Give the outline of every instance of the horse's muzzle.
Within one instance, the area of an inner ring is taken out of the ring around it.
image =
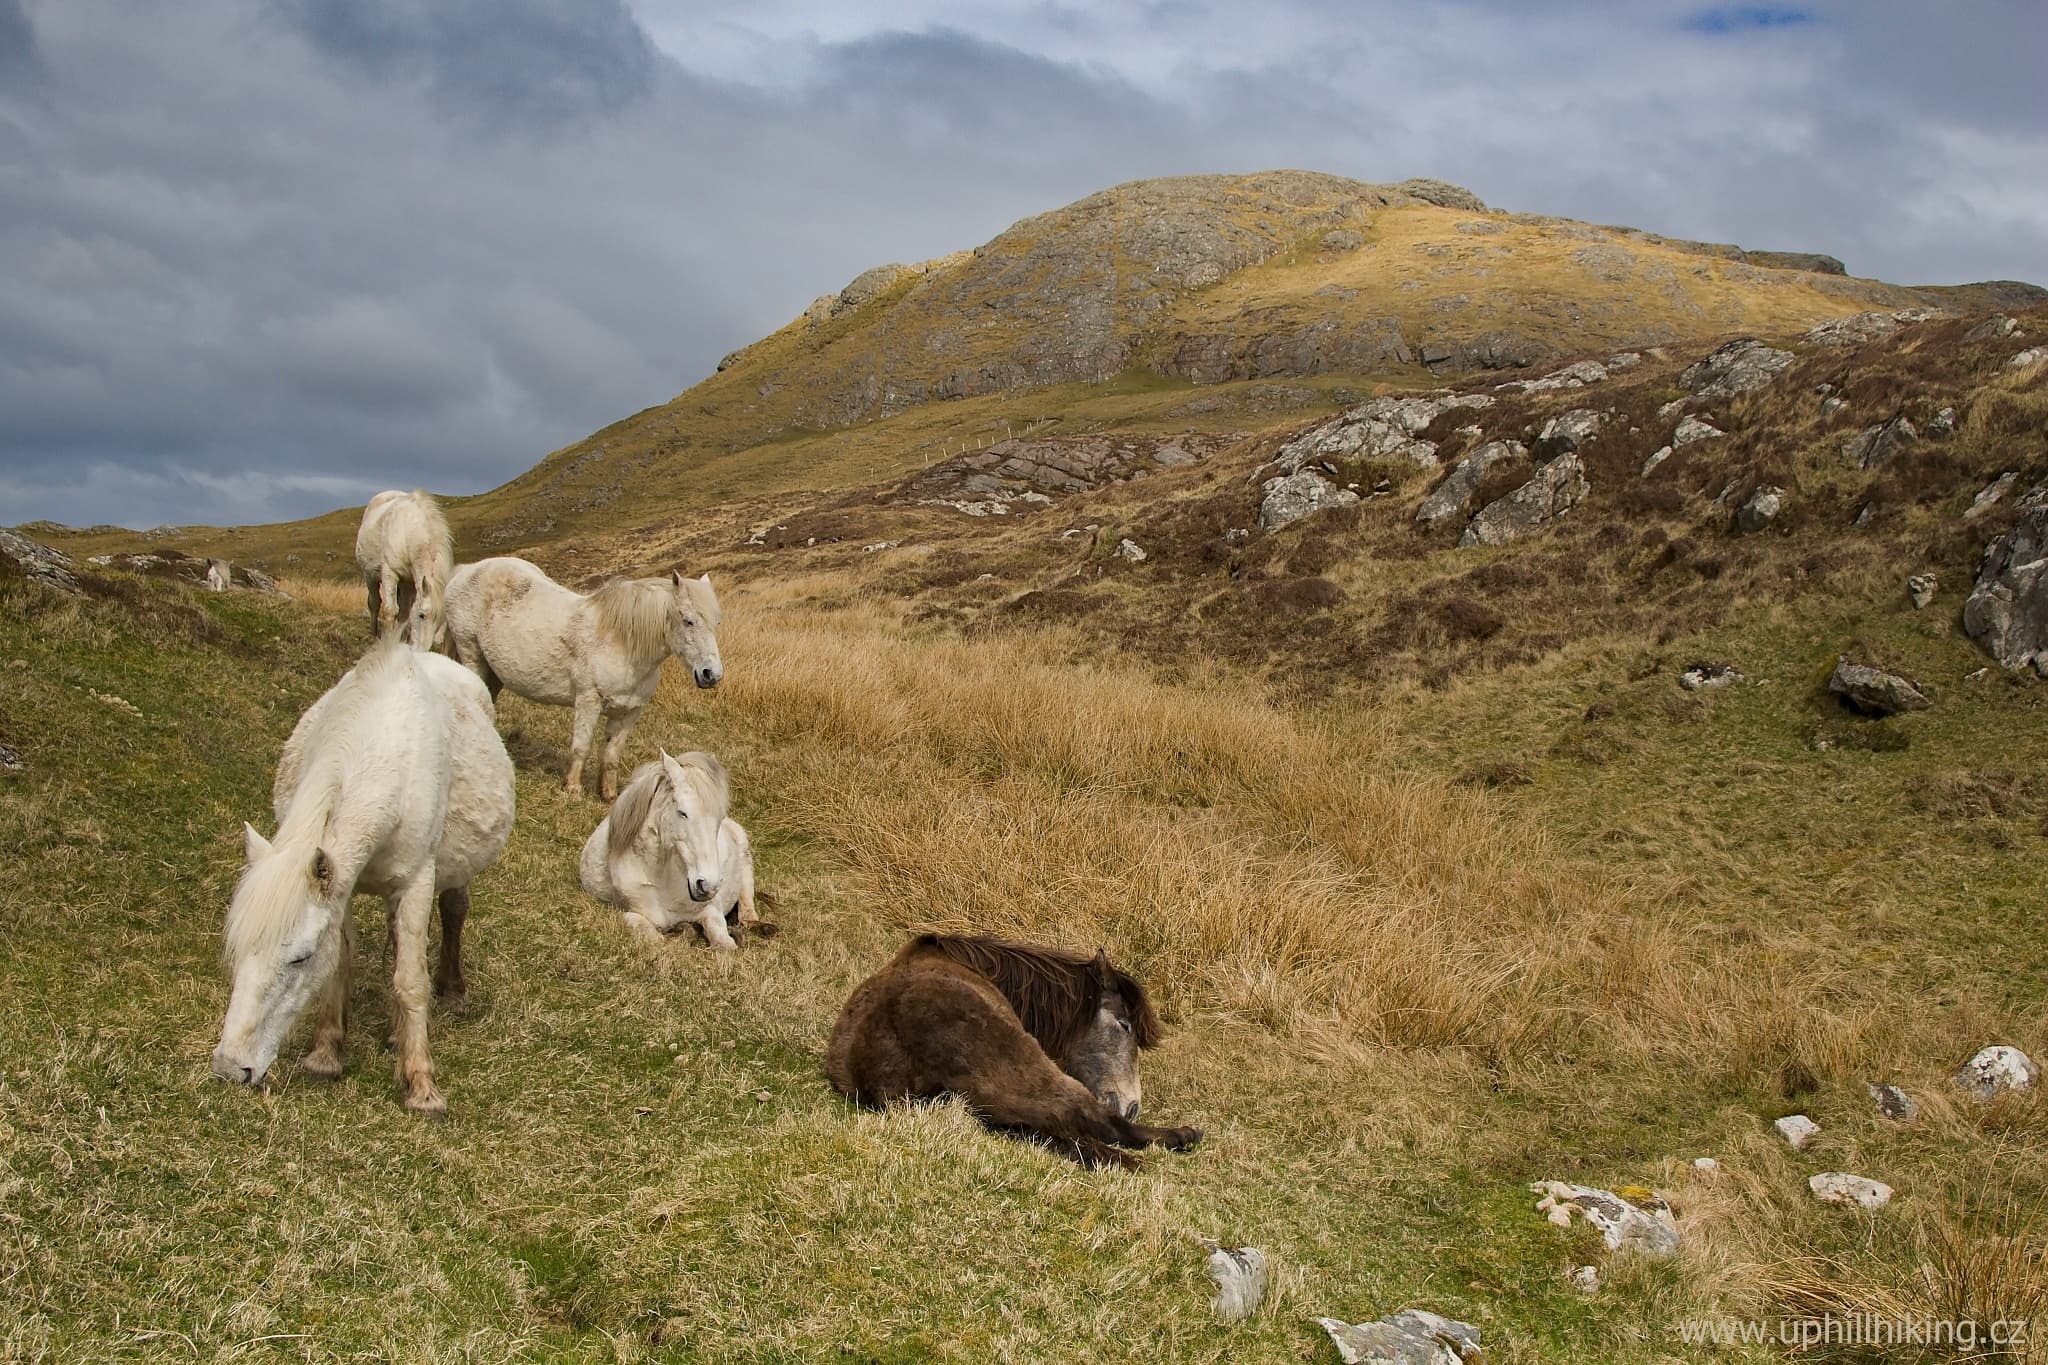
[[[687,891],[694,902],[701,903],[708,902],[712,897],[716,889],[715,885],[701,878],[690,880]]]
[[[254,1086],[262,1079],[253,1068],[240,1062],[226,1054],[223,1049],[217,1047],[212,1054],[211,1067],[213,1074],[219,1078],[238,1085]]]
[[[693,675],[697,687],[701,689],[711,689],[716,687],[722,679],[722,671],[706,667],[695,670]]]

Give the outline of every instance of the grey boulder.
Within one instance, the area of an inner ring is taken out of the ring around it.
[[[1434,528],[1464,513],[1471,498],[1487,474],[1497,465],[1525,457],[1526,449],[1517,442],[1492,441],[1482,445],[1458,461],[1451,471],[1423,501],[1416,516],[1417,523],[1426,528]]]
[[[1767,386],[1796,359],[1791,352],[1773,348],[1754,338],[1740,338],[1723,345],[1681,372],[1677,379],[1681,386],[1696,395],[1704,397],[1728,397]]]
[[[1772,485],[1756,489],[1736,511],[1735,520],[1736,529],[1744,534],[1754,534],[1768,528],[1783,511],[1785,491]]]
[[[1993,1045],[1980,1050],[1960,1069],[1955,1078],[1958,1085],[1979,1099],[1990,1100],[2005,1092],[2029,1088],[2039,1079],[2039,1071],[2034,1062],[2018,1048],[2005,1045]]]
[[[1328,508],[1353,505],[1359,501],[1358,494],[1337,487],[1315,473],[1304,471],[1290,475],[1269,479],[1262,486],[1264,494],[1258,514],[1259,525],[1269,530],[1276,529]]]
[[[1828,681],[1829,690],[1841,697],[1845,704],[1864,715],[1881,718],[1905,712],[1926,709],[1931,703],[1912,681],[1900,675],[1865,665],[1856,664],[1843,657],[1838,662]]]
[[[1572,409],[1548,420],[1540,431],[1534,448],[1537,460],[1547,460],[1576,450],[1596,434],[1605,419],[1600,412],[1590,409]]]
[[[1370,1323],[1351,1324],[1327,1317],[1317,1319],[1332,1340],[1344,1365],[1478,1365],[1484,1358],[1478,1327],[1417,1309],[1407,1309]]]
[[[1976,581],[1964,605],[1963,622],[1965,633],[2009,671],[2031,666],[2048,676],[2048,506],[2035,506],[2022,513],[2011,531],[1989,543]]]
[[[1458,542],[1461,546],[1500,545],[1537,531],[1568,511],[1586,495],[1590,487],[1584,476],[1583,465],[1575,454],[1565,455],[1540,468],[1528,482],[1477,512]]]
[[[11,531],[0,528],[0,559],[13,563],[25,577],[69,593],[79,593],[81,588],[72,572],[72,562],[68,555]]]
[[[1902,416],[1864,428],[1843,443],[1844,455],[1865,470],[1879,467],[1918,442],[1919,433],[1910,421]]]

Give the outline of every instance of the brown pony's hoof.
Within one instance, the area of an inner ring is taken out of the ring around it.
[[[465,989],[436,994],[436,1006],[444,1013],[452,1017],[463,1018],[469,1014],[469,1005]]]
[[[1163,1130],[1158,1144],[1172,1151],[1185,1151],[1199,1144],[1204,1139],[1204,1130],[1192,1127]]]
[[[743,934],[764,938],[771,938],[780,933],[780,924],[764,921],[754,921],[734,928],[735,938]]]

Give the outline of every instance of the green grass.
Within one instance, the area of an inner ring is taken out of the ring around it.
[[[597,809],[556,791],[564,714],[507,702],[522,805],[510,852],[476,887],[468,1016],[433,1019],[433,1048],[455,1117],[424,1124],[401,1111],[382,1052],[381,914],[363,901],[350,1071],[334,1086],[311,1083],[286,1059],[267,1093],[231,1091],[205,1067],[225,997],[216,932],[238,865],[238,821],[265,816],[273,754],[298,712],[350,658],[358,622],[148,583],[143,600],[206,613],[223,635],[202,644],[107,605],[83,611],[22,587],[0,587],[0,665],[12,662],[0,729],[30,765],[0,786],[0,820],[15,861],[0,944],[0,985],[14,1023],[0,1038],[0,1243],[11,1243],[0,1354],[21,1359],[330,1358],[364,1354],[417,1359],[1036,1359],[1219,1360],[1327,1358],[1313,1316],[1373,1317],[1413,1302],[1482,1323],[1503,1360],[1662,1358],[1661,1315],[1694,1292],[1661,1273],[1627,1295],[1584,1300],[1563,1284],[1567,1244],[1532,1214],[1521,1181],[1551,1174],[1665,1182],[1664,1156],[1706,1139],[1723,1117],[1713,1103],[1556,1106],[1572,1068],[1543,1062],[1491,1071],[1457,1048],[1301,1064],[1285,1041],[1257,1027],[1187,1018],[1148,1066],[1148,1107],[1209,1127],[1205,1147],[1134,1176],[1088,1172],[979,1128],[955,1106],[884,1116],[856,1114],[823,1083],[819,1051],[838,998],[885,953],[894,933],[760,781],[778,757],[722,720],[717,696],[650,718],[646,741],[711,741],[733,764],[785,935],[726,960],[680,944],[647,954],[574,886],[574,854]],[[1200,1236],[1267,1247],[1279,1278],[1268,1308],[1235,1328],[1209,1319]],[[89,689],[133,703],[140,718],[91,697]]]

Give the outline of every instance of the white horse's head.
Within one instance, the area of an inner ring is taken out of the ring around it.
[[[237,1084],[256,1085],[264,1079],[290,1029],[314,993],[337,968],[347,904],[347,891],[337,887],[333,859],[317,848],[310,855],[276,849],[251,826],[245,825],[246,867],[231,903],[225,932],[225,955],[234,980],[220,1041],[211,1058],[215,1075]]]
[[[660,822],[661,844],[683,859],[688,891],[693,902],[708,902],[719,889],[722,871],[718,832],[730,808],[729,787],[723,768],[707,754],[686,755],[687,763],[672,757],[664,750],[659,757],[667,779],[653,818]]]
[[[715,688],[724,675],[716,634],[720,613],[719,603],[708,574],[689,580],[676,570],[672,576],[675,593],[675,608],[667,624],[667,642],[670,654],[683,660],[699,688]]]

